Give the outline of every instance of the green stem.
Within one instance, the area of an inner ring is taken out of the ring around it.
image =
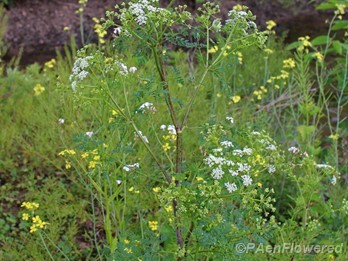
[[[40,237],[46,251],[51,259],[52,260],[54,261],[55,260],[51,254],[42,236],[41,232],[39,232]]]

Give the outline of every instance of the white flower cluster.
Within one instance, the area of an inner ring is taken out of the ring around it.
[[[124,166],[123,169],[124,171],[129,172],[132,170],[133,170],[140,167],[139,163],[135,163],[133,164],[129,164]],[[119,184],[122,182],[118,183]]]
[[[233,155],[237,156],[242,157],[245,155],[246,155],[250,156],[252,153],[252,149],[251,149],[247,147],[243,148],[243,150],[238,149],[234,150],[233,151]]]
[[[233,178],[239,175],[239,173],[245,173],[241,177],[243,185],[248,186],[252,184],[252,180],[249,174],[251,170],[251,166],[249,164],[245,163],[238,162],[236,163],[229,159],[224,156],[224,152],[223,148],[216,148],[212,150],[213,154],[209,154],[204,160],[205,164],[212,168],[211,176],[215,179],[219,180],[223,178],[226,170],[230,173]],[[231,193],[237,190],[237,185],[234,183],[226,182],[224,184],[227,190]],[[252,150],[248,148],[244,148],[243,150],[235,150],[231,152],[233,156],[235,151],[240,152],[244,155],[251,155]],[[232,142],[226,140],[220,143],[225,149],[233,147]]]
[[[126,65],[118,61],[115,62],[115,63],[118,68],[119,73],[123,76],[127,76],[129,72],[128,69]]]
[[[241,178],[242,176],[243,184],[244,186],[248,186],[252,184],[252,180],[250,176],[248,175],[242,175]]]
[[[141,131],[139,131],[137,132],[139,133],[135,132],[135,141],[139,136],[145,143],[149,143],[148,138],[144,135],[143,135]]]
[[[226,120],[230,122],[232,124],[234,124],[234,118],[232,117],[228,117],[230,116],[226,117]]]
[[[129,11],[135,18],[136,23],[142,26],[146,24],[149,17],[150,16],[156,16],[168,11],[166,9],[154,6],[154,5],[158,5],[159,0],[139,0],[137,3],[131,2],[129,6]]]
[[[90,138],[93,136],[94,132],[90,131],[89,131],[85,133],[87,134],[86,135]]]
[[[142,111],[140,112],[145,113],[149,111],[155,112],[157,111],[153,104],[149,102],[146,102],[142,104],[138,109],[138,111]]]
[[[220,180],[228,192],[231,193],[237,190],[251,185],[255,182],[252,177],[252,173],[262,173],[275,174],[277,163],[281,156],[279,152],[276,143],[267,135],[262,132],[252,131],[243,138],[247,142],[244,147],[236,148],[233,143],[224,137],[222,141],[219,142],[219,146],[210,149],[208,154],[204,160],[204,162],[211,170],[211,175],[213,179]],[[208,135],[214,135],[210,128],[208,131]],[[229,122],[232,119],[226,118]]]
[[[246,35],[247,34],[246,30],[255,30],[257,29],[257,25],[251,20],[253,16],[251,12],[245,9],[246,10],[238,10],[234,9],[230,11],[229,11],[228,15],[230,19],[226,20],[226,24],[234,24],[232,25],[239,24],[242,28]],[[241,22],[245,22],[245,26],[242,26],[241,23]]]
[[[225,148],[233,148],[234,146],[232,142],[227,140],[220,142],[220,145]]]
[[[89,73],[86,69],[88,68],[89,64],[89,60],[93,58],[92,56],[87,56],[83,58],[77,58],[74,63],[72,71],[72,73],[69,78],[70,82],[71,82],[71,86],[74,92],[76,92],[77,83],[80,81],[81,81],[86,78]]]
[[[170,125],[166,126],[167,125],[161,125],[160,128],[163,132],[164,131],[167,129],[168,132],[173,135],[176,135],[176,130],[174,125]]]
[[[231,193],[237,190],[237,185],[235,183],[231,183],[227,182],[224,184],[229,193]]]
[[[329,171],[330,173],[334,172],[335,173],[336,171],[334,167],[330,165],[326,164],[316,164],[316,167],[320,169],[325,169]],[[337,181],[337,179],[335,175],[333,175],[330,181],[332,185],[336,185]]]
[[[288,151],[294,153],[292,154],[297,154],[300,150],[298,148],[294,147],[290,147],[288,150]]]

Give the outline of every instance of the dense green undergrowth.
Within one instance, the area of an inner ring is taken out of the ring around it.
[[[344,260],[346,256],[348,202],[347,197],[347,124],[345,108],[347,101],[347,40],[337,40],[332,33],[312,40],[305,36],[288,48],[272,33],[273,23],[268,22],[268,32],[261,32],[251,26],[253,17],[246,7],[236,6],[226,24],[215,18],[217,7],[207,4],[196,18],[197,25],[193,28],[186,22],[189,14],[180,10],[149,9],[147,24],[135,19],[129,9],[119,9],[122,28],[113,23],[115,13],[109,13],[103,27],[95,27],[101,40],[105,29],[116,27],[114,41],[87,46],[77,52],[73,46],[43,66],[34,63],[23,70],[2,66],[4,72],[0,80],[0,126],[0,173],[1,195],[0,230],[1,259],[27,260],[60,259],[83,260],[160,260],[165,259],[232,260],[276,259],[315,260]],[[343,7],[334,5],[323,7],[337,10],[331,25],[336,27]],[[319,246],[319,251],[304,248]],[[168,20],[177,26],[167,27]]]

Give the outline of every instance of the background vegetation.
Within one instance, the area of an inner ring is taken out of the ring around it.
[[[74,41],[53,59],[44,65],[34,64],[20,70],[14,59],[9,66],[0,61],[0,125],[4,126],[0,131],[0,225],[0,259],[68,259],[75,260],[116,258],[116,260],[149,260],[169,258],[207,259],[236,258],[242,259],[280,258],[276,255],[266,253],[241,255],[235,252],[235,245],[239,242],[273,244],[288,242],[327,245],[344,244],[344,251],[339,253],[285,253],[281,258],[327,260],[342,260],[346,257],[347,227],[347,136],[348,122],[346,118],[348,61],[347,24],[340,1],[329,1],[317,7],[334,12],[328,35],[310,39],[304,37],[287,47],[272,33],[273,29],[270,23],[268,40],[262,48],[256,45],[237,49],[227,55],[206,77],[202,88],[198,93],[183,136],[184,160],[183,175],[174,176],[183,184],[178,188],[166,183],[162,177],[160,165],[173,172],[176,143],[159,126],[172,124],[165,100],[166,94],[155,66],[153,53],[139,42],[120,37],[104,41],[104,31],[111,21],[103,27],[101,21],[95,21],[100,43],[87,46],[78,52]],[[253,176],[253,187],[245,187],[239,195],[230,197],[225,187],[214,182],[204,161],[222,138],[231,140],[241,148],[252,147],[262,159],[276,158],[277,173],[272,174],[252,157],[259,174]],[[191,95],[194,82],[205,70],[203,59],[198,53],[199,48],[177,38],[173,49],[165,45],[161,51],[175,108],[180,112],[187,106],[187,97]],[[178,226],[168,203],[173,198],[187,208],[197,208],[192,212],[183,212],[181,219],[184,234],[189,236],[189,250],[184,253],[178,249],[175,230]],[[76,58],[84,58],[93,55],[93,66],[76,93],[71,89],[71,76]],[[23,201],[40,203],[31,213],[48,223],[45,228],[30,234],[31,222],[23,219]],[[139,69],[123,82],[117,74],[102,74],[116,60]],[[147,148],[129,126],[132,120],[151,142],[151,150],[161,161],[156,165]],[[270,155],[258,142],[252,132],[257,132],[279,149],[279,156]],[[209,62],[218,57],[225,39],[213,39],[208,50]],[[156,112],[140,113],[139,108],[145,101],[156,105]],[[6,24],[6,15],[0,15],[0,40]],[[141,168],[128,172],[123,167],[139,162]],[[194,227],[190,228],[190,218],[198,214]],[[226,120],[226,115],[234,118],[233,128]],[[109,88],[118,105],[109,97],[105,85]],[[0,41],[1,54],[5,54],[6,46]],[[128,107],[131,118],[122,117]],[[298,154],[288,151],[290,147],[298,149]],[[92,161],[98,162],[96,168],[89,167]],[[208,194],[201,197],[196,196],[203,190]],[[210,213],[196,214],[207,209]],[[68,149],[77,154],[62,152]]]

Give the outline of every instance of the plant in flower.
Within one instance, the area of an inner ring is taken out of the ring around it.
[[[134,54],[101,48],[96,49],[88,45],[79,51],[70,76],[71,87],[75,97],[76,106],[94,102],[101,107],[102,114],[92,116],[90,128],[75,136],[76,148],[66,148],[58,154],[65,158],[65,169],[75,168],[85,186],[93,194],[92,205],[96,199],[100,205],[107,248],[102,252],[112,258],[152,258],[156,256],[180,260],[184,258],[230,258],[237,255],[233,246],[242,239],[246,242],[267,242],[269,234],[276,234],[284,228],[275,215],[276,207],[284,207],[288,200],[277,202],[283,196],[282,188],[277,192],[273,183],[276,175],[297,184],[301,197],[295,192],[293,206],[306,226],[312,193],[298,173],[303,172],[312,178],[309,184],[318,186],[323,182],[336,183],[336,170],[331,167],[323,167],[304,152],[298,157],[293,157],[294,149],[289,152],[282,152],[279,145],[264,132],[235,128],[234,118],[225,112],[223,123],[212,114],[205,114],[193,124],[191,117],[195,111],[207,111],[205,107],[197,108],[196,104],[208,87],[209,82],[219,78],[219,70],[226,61],[235,66],[244,64],[242,50],[254,46],[263,48],[269,32],[260,32],[254,22],[255,18],[247,7],[237,5],[228,14],[228,19],[224,21],[219,18],[219,7],[211,3],[204,3],[194,17],[182,6],[162,8],[156,0],[138,0],[116,6],[116,11],[107,11],[102,32],[112,27],[114,34],[113,47],[119,50],[127,46]],[[283,84],[289,77],[289,71],[295,67],[294,59],[287,59],[279,76],[270,79],[271,84]],[[187,64],[183,65],[169,46],[187,49]],[[260,101],[269,90],[262,85],[253,92],[254,101]],[[234,92],[230,104],[237,104],[242,98]],[[308,47],[308,39],[303,38],[303,47]],[[208,107],[213,102],[207,98]],[[270,31],[275,23],[269,23]]]

